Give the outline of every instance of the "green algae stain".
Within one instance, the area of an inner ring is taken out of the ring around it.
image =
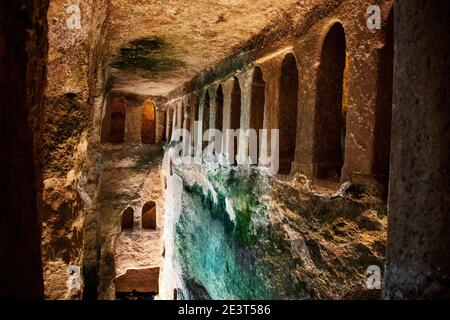
[[[212,218],[220,221],[223,223],[226,233],[230,234],[234,228],[234,224],[231,220],[226,210],[225,196],[219,192],[217,195],[217,203],[214,202],[211,192],[209,190],[207,195],[204,194],[202,188],[196,184],[192,185],[193,186],[184,185],[184,191],[192,195],[196,195],[200,197],[203,208],[210,212]]]
[[[188,292],[187,298],[194,299],[206,296],[216,299],[242,299],[246,300],[263,299],[279,299],[287,296],[300,297],[302,292],[295,283],[293,276],[287,270],[303,263],[302,259],[295,259],[290,252],[290,244],[284,237],[285,232],[281,225],[270,221],[268,215],[270,211],[262,197],[266,192],[265,187],[269,185],[268,180],[253,170],[238,169],[225,169],[208,171],[206,175],[212,187],[208,192],[197,184],[191,185],[184,183],[183,206],[179,221],[177,222],[175,236],[175,259],[180,265]],[[232,206],[235,219],[231,218],[227,209],[228,200]],[[187,286],[192,282],[200,284],[197,286]]]
[[[232,233],[234,239],[244,246],[250,247],[255,245],[258,241],[258,237],[252,223],[252,215],[259,210],[259,204],[255,197],[248,192],[247,186],[242,187],[237,184],[237,181],[232,178],[228,181],[230,188],[221,188],[216,192],[217,198],[217,202],[215,204],[210,191],[206,196],[200,186],[194,184],[193,186],[184,186],[185,191],[191,194],[196,194],[200,197],[203,208],[210,212],[213,219],[218,219],[222,222],[227,233]],[[236,219],[235,223],[232,222],[226,208],[226,197],[231,198]],[[228,184],[220,184],[225,186]]]
[[[184,206],[179,220],[176,226],[175,241],[175,258],[182,265],[183,277],[189,290],[189,298],[196,299],[206,296],[216,299],[273,299],[273,292],[267,288],[266,276],[267,272],[263,270],[253,250],[245,245],[247,235],[252,228],[250,223],[251,205],[246,204],[249,198],[244,196],[236,201],[236,223],[231,221],[226,208],[226,199],[231,194],[216,192],[216,202],[210,192],[204,192],[201,186],[184,184],[183,188],[187,197],[188,205]],[[199,283],[202,287],[187,285],[192,282]],[[251,242],[256,242],[253,238]]]
[[[141,76],[146,77],[156,74],[169,71],[176,70],[184,66],[184,62],[171,56],[172,55],[170,46],[162,39],[155,37],[146,37],[134,40],[128,43],[119,49],[115,60],[112,64],[112,67],[122,70],[135,72]]]
[[[249,194],[240,194],[233,198],[233,206],[235,211],[236,217],[236,227],[234,231],[236,239],[242,244],[246,246],[253,246],[259,241],[253,227],[251,219],[252,214],[256,211],[257,202],[254,197]]]

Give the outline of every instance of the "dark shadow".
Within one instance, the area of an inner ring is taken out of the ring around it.
[[[251,100],[250,123],[250,128],[256,130],[257,140],[257,157],[259,157],[260,149],[260,143],[259,130],[263,129],[264,119],[265,97],[265,82],[263,78],[263,74],[260,67],[256,67],[254,71],[252,85]],[[258,159],[252,159],[254,163],[258,163]]]
[[[314,128],[314,150],[315,178],[320,179],[334,180],[336,181],[340,180],[341,172],[344,161],[345,145],[345,111],[343,107],[344,73],[346,62],[346,42],[344,29],[340,23],[335,23],[328,32],[323,43],[320,60],[320,65],[318,71],[316,101]]]
[[[393,70],[394,42],[393,35],[394,33],[393,10],[391,10],[385,28],[384,26],[385,45],[379,52],[377,88],[377,96],[375,118],[374,157],[372,170],[376,177],[384,188],[384,197],[387,198],[387,193],[389,181],[390,154],[391,136],[391,129],[393,94]]]
[[[153,201],[148,201],[144,206],[142,212],[142,228],[147,229],[155,230],[157,225],[156,224],[156,203]]]
[[[291,165],[295,157],[297,124],[298,104],[298,92],[299,88],[298,71],[295,57],[291,52],[285,56],[282,66],[280,84],[279,110],[278,110],[280,137],[279,136],[280,144],[279,150],[280,158],[280,165],[279,174],[290,174],[291,169]]]

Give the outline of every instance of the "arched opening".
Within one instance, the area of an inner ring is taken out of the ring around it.
[[[207,130],[210,129],[211,125],[210,122],[211,114],[211,110],[210,99],[209,90],[207,89],[205,93],[204,101],[203,116],[203,121],[202,125],[203,129],[203,136]],[[205,149],[208,144],[208,142],[207,141],[203,141],[203,146]]]
[[[195,99],[194,114],[194,121],[199,121],[199,102],[198,98]]]
[[[259,157],[260,149],[259,130],[263,129],[264,119],[265,95],[265,82],[263,78],[263,74],[260,67],[256,67],[254,71],[252,84],[251,99],[250,124],[250,128],[255,130],[257,135],[257,157]],[[252,159],[254,163],[258,163],[258,159]]]
[[[110,130],[109,141],[112,143],[124,143],[125,127],[125,102],[123,98],[119,97],[114,98],[111,104],[111,113]]]
[[[323,42],[318,72],[315,116],[314,127],[314,152],[315,178],[328,180],[339,181],[344,160],[345,152],[345,140],[346,134],[345,130],[346,110],[347,106],[345,96],[346,98],[346,78],[344,77],[346,66],[346,45],[345,32],[341,23],[335,23],[328,32]]]
[[[223,90],[221,83],[218,87],[216,94],[216,109],[215,128],[218,130],[223,131],[223,105],[224,101]]]
[[[184,121],[184,129],[190,131],[191,123],[191,109],[190,105],[185,105],[184,109],[183,111],[185,116]]]
[[[204,101],[203,118],[203,132],[206,132],[210,127],[211,108],[210,107],[210,99],[209,90],[206,90]]]
[[[125,229],[132,229],[134,224],[134,210],[130,207],[128,207],[122,214],[121,220],[121,224],[122,230]]]
[[[168,132],[167,137],[169,142],[171,141],[172,137],[173,124],[174,114],[173,109],[172,111],[169,107],[167,110],[167,120]]]
[[[279,105],[278,114],[279,120],[278,127],[280,131],[279,144],[280,165],[279,172],[281,174],[290,174],[292,162],[293,162],[295,157],[297,124],[298,104],[298,95],[299,85],[297,64],[295,56],[291,53],[289,53],[284,58],[281,71]]]
[[[199,99],[197,95],[194,96],[193,116],[193,135],[194,143],[197,143],[200,135],[201,135],[201,130],[199,126],[198,127],[199,117]]]
[[[391,10],[387,20],[387,25],[383,28],[385,45],[380,51],[378,65],[378,78],[377,101],[375,117],[375,135],[374,148],[373,171],[384,187],[384,196],[387,197],[387,193],[389,181],[390,153],[391,137],[391,129],[393,94],[393,69],[394,47],[394,27],[393,10]]]
[[[141,140],[143,144],[155,144],[156,136],[156,131],[155,110],[155,106],[153,102],[148,101],[144,103],[142,111],[141,135]]]
[[[231,99],[230,129],[235,130],[240,129],[241,113],[241,90],[238,78],[234,76],[234,81]],[[236,162],[235,158],[238,152],[239,138],[237,137],[233,143],[234,147],[234,158],[230,159],[233,164],[237,163]],[[232,143],[232,141],[229,142]]]
[[[142,215],[142,228],[155,230],[156,228],[156,203],[153,201],[149,201],[143,206]]]

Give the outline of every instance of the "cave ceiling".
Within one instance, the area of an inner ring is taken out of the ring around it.
[[[108,57],[109,72],[113,82],[113,89],[138,94],[153,96],[165,96],[191,79],[200,72],[210,67],[231,53],[237,47],[259,33],[266,26],[288,13],[292,5],[304,1],[287,0],[170,0],[111,0],[108,28]]]

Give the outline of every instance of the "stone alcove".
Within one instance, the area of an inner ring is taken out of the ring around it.
[[[153,201],[149,201],[143,206],[142,215],[142,228],[145,229],[156,230],[157,225],[156,218],[156,203]]]

